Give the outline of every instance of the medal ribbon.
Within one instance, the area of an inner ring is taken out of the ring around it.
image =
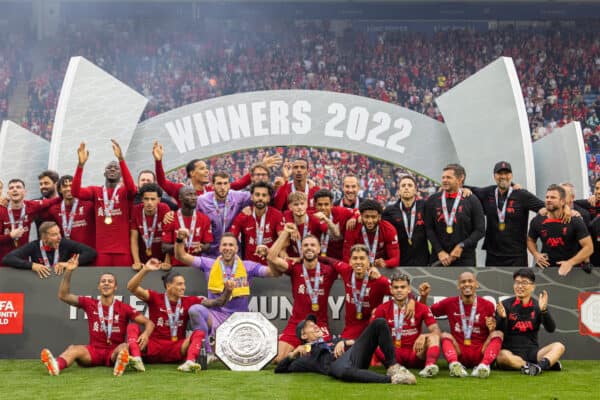
[[[222,220],[221,233],[225,232],[226,227],[227,214],[229,206],[229,194],[228,192],[223,209],[223,213],[221,217],[221,215],[220,208],[216,198],[216,194],[213,198],[213,203],[215,208],[215,212],[219,217]]]
[[[117,193],[119,190],[121,186],[120,182],[116,187],[115,187],[111,197],[110,202],[109,203],[108,197],[108,193],[107,189],[105,185],[102,186],[103,197],[104,207],[104,216],[107,217],[111,217],[112,215],[112,211],[114,207],[114,203]]]
[[[495,195],[496,209],[498,217],[499,223],[505,223],[506,211],[508,200],[514,188],[510,187],[509,187],[504,203],[501,210],[499,208],[499,192],[497,186],[495,190]]]
[[[375,260],[377,250],[379,235],[379,226],[378,224],[375,232],[373,246],[370,245],[366,229],[364,225],[361,227],[362,231],[363,241],[365,245],[369,250],[369,257],[370,263],[373,263]]]
[[[238,264],[238,259],[236,255],[230,273],[229,272],[228,274],[225,266],[222,261],[222,257],[219,257],[219,263],[223,276],[224,281],[230,280],[234,278],[236,273]]]
[[[394,319],[395,337],[396,341],[400,341],[402,336],[402,329],[404,322],[405,313],[405,309],[404,305],[400,308],[396,302],[393,303],[394,307]]]
[[[402,214],[404,226],[406,233],[408,237],[409,241],[412,241],[412,236],[413,236],[416,217],[416,201],[414,201],[410,212],[411,219],[410,223],[410,227],[407,219],[407,215],[405,212],[403,208],[402,201],[400,204],[400,209]]]
[[[59,248],[55,249],[53,260],[53,264],[51,265],[50,266],[49,259],[47,253],[44,248],[44,246],[41,239],[40,239],[39,244],[40,250],[44,264],[46,268],[51,269],[58,263],[59,257]]]
[[[308,294],[311,300],[311,304],[318,304],[319,289],[320,283],[320,279],[321,271],[320,264],[321,263],[317,262],[315,275],[314,278],[314,291],[309,278],[308,272],[304,264],[302,265],[305,284]]]
[[[113,323],[114,300],[109,307],[108,313],[108,317],[106,320],[104,317],[103,308],[101,302],[102,301],[98,301],[98,314],[100,322],[101,331],[105,332],[107,339],[109,342],[112,333]]]
[[[255,211],[255,208],[253,208],[253,215],[252,213],[256,226],[256,245],[259,246],[263,244],[266,216],[268,209],[268,207],[266,207],[264,212],[260,219],[260,224],[258,223]]]
[[[143,238],[146,248],[151,250],[156,230],[158,214],[158,208],[154,213],[152,225],[150,231],[148,228],[146,217],[144,210],[142,208],[143,231]],[[191,232],[190,235],[191,237]]]
[[[79,200],[75,198],[72,205],[70,215],[67,221],[66,208],[64,199],[61,203],[61,215],[62,227],[65,237],[69,240],[71,233],[73,224]]]
[[[181,310],[181,304],[182,300],[179,298],[176,305],[174,314],[173,312],[166,292],[165,291],[164,296],[165,307],[167,312],[169,325],[172,338],[178,337],[177,333],[178,329],[178,322]]]
[[[356,282],[355,273],[353,272],[351,276],[352,294],[353,298],[356,308],[357,313],[361,313],[363,305],[363,301],[366,291],[368,283],[368,273],[366,273],[362,281],[362,285],[359,293],[356,287]]]
[[[448,227],[452,227],[454,222],[456,212],[459,204],[461,200],[461,194],[460,190],[459,190],[455,199],[452,208],[450,216],[448,214],[446,198],[446,191],[442,191],[442,208],[445,222]]]
[[[475,296],[472,306],[469,319],[467,320],[465,312],[464,305],[461,299],[459,297],[459,304],[461,320],[464,337],[465,340],[470,340],[472,334],[476,312],[477,306],[477,297]]]
[[[15,221],[13,211],[12,209],[8,209],[8,214],[11,226],[11,230],[17,229],[16,226],[17,222],[18,222],[18,228],[23,228],[23,225],[26,213],[26,206],[24,202],[23,204],[20,212],[20,216],[18,220],[18,221]]]
[[[194,236],[194,232],[196,224],[197,216],[196,212],[194,210],[193,213],[191,223],[189,228],[188,228],[190,233],[188,239],[187,238],[186,248],[189,249],[191,248]],[[178,211],[177,209],[177,214],[178,220],[180,227],[185,228],[186,228],[181,209],[179,209]]]
[[[308,181],[305,183],[305,187],[304,192],[306,195],[308,200],[309,191],[309,188]],[[293,181],[294,180],[290,181],[291,189],[292,193],[295,193],[296,191],[296,189]]]
[[[296,240],[296,243],[299,256],[302,256],[302,252],[301,245],[302,240],[307,234],[308,232],[309,218],[307,213],[305,216],[304,226],[303,229],[303,233],[302,237],[298,240]]]

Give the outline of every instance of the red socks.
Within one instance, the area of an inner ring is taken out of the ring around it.
[[[137,340],[140,333],[140,329],[138,325],[134,323],[127,324],[127,341],[129,348],[129,352],[132,357],[140,357],[141,354]]]
[[[453,343],[450,339],[446,338],[442,338],[441,340],[442,350],[444,355],[448,362],[448,363],[457,362],[458,360],[456,351]]]
[[[193,331],[190,337],[190,343],[187,352],[186,361],[190,360],[195,362],[200,352],[203,340],[205,336],[204,332],[200,330],[195,330],[197,331]]]
[[[435,364],[439,356],[440,352],[440,347],[436,345],[435,346],[431,346],[427,349],[426,356],[426,365],[430,365]]]
[[[57,361],[58,367],[60,371],[64,370],[68,366],[66,360],[62,357],[59,356],[57,359]]]
[[[499,337],[495,337],[490,340],[488,345],[484,351],[483,359],[482,359],[481,363],[488,366],[495,360],[501,348],[502,343],[502,339]]]

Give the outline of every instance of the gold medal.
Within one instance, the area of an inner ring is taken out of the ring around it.
[[[500,222],[499,225],[499,229],[500,231],[504,231],[506,227],[506,224],[504,222]]]
[[[112,224],[112,217],[110,216],[106,216],[104,220],[104,223],[108,225]]]
[[[17,239],[13,240],[13,241],[15,248],[17,248],[19,244],[19,240]]]
[[[453,232],[453,227],[451,226],[447,226],[446,229],[446,233],[448,234],[452,234]]]
[[[178,337],[176,336],[172,336],[171,338],[172,342],[176,342],[178,341]]]
[[[412,240],[412,239],[408,239],[408,243],[411,247],[413,243]]]
[[[363,318],[363,316],[362,311],[361,313],[360,311],[356,313],[356,319],[358,320],[362,320]]]
[[[152,249],[150,248],[146,248],[146,254],[147,256],[151,256],[152,254]]]
[[[323,253],[322,251],[321,256],[326,257],[327,255],[324,251]]]
[[[110,345],[111,344],[111,340],[107,338],[106,343]]]
[[[315,312],[319,311],[319,304],[312,304],[311,308],[313,312],[314,311]]]
[[[471,339],[466,339],[465,337],[464,341],[464,345],[466,346],[470,346],[471,344]]]
[[[308,344],[308,343],[304,345],[304,349],[306,353],[310,353],[311,349],[311,344]]]
[[[400,339],[396,339],[395,341],[394,339],[394,344],[396,348],[400,348],[401,346],[401,341]]]

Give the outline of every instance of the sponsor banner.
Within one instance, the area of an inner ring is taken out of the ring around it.
[[[28,298],[24,316],[24,328],[21,335],[0,335],[0,358],[37,358],[41,348],[47,347],[58,354],[70,344],[88,344],[88,331],[84,313],[57,300],[58,288],[61,278],[56,276],[42,281],[33,272],[0,267],[0,292],[19,290]],[[554,341],[562,341],[567,347],[566,359],[600,359],[600,338],[580,335],[579,330],[578,299],[577,295],[582,289],[600,287],[600,272],[596,271],[589,275],[577,270],[564,277],[559,277],[556,268],[537,275],[536,293],[544,289],[548,290],[550,310],[558,324],[556,332],[549,334],[542,330],[540,334],[540,345]],[[279,332],[284,328],[290,315],[293,303],[290,280],[287,276],[277,278],[254,279],[250,301],[250,311],[260,312],[278,328]],[[71,293],[88,296],[98,296],[98,280],[102,272],[113,272],[117,278],[119,298],[142,312],[146,311],[145,303],[126,291],[126,285],[134,272],[129,268],[111,268],[81,267],[72,276]],[[430,300],[434,302],[457,294],[456,282],[459,274],[468,269],[460,268],[406,267],[401,270],[412,277],[411,284],[415,293],[420,283],[428,281],[432,287]],[[512,296],[512,274],[516,268],[472,268],[481,285],[477,293],[495,303],[506,296]],[[342,283],[338,279],[333,286],[328,302],[330,329],[335,335],[342,332],[344,320],[344,295]],[[206,295],[206,282],[203,274],[192,268],[178,267],[186,279],[187,295]],[[143,283],[142,287],[163,291],[160,272],[148,274]],[[441,328],[447,329],[447,321],[439,320]],[[384,270],[384,274],[389,275],[395,270]]]
[[[23,332],[24,298],[24,293],[0,293],[0,334],[22,334]]]

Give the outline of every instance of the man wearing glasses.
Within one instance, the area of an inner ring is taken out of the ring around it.
[[[531,297],[535,288],[535,274],[531,268],[523,268],[516,271],[513,275],[515,296],[504,300],[497,305],[496,317],[497,329],[504,333],[504,338],[502,349],[498,355],[497,362],[500,367],[508,369],[521,369],[522,374],[531,375],[538,375],[544,370],[553,370],[560,371],[562,367],[559,360],[565,351],[565,346],[559,342],[554,342],[539,349],[538,334],[541,324],[550,333],[555,331],[556,325],[548,309],[548,294],[545,289],[540,293],[537,300]]]

